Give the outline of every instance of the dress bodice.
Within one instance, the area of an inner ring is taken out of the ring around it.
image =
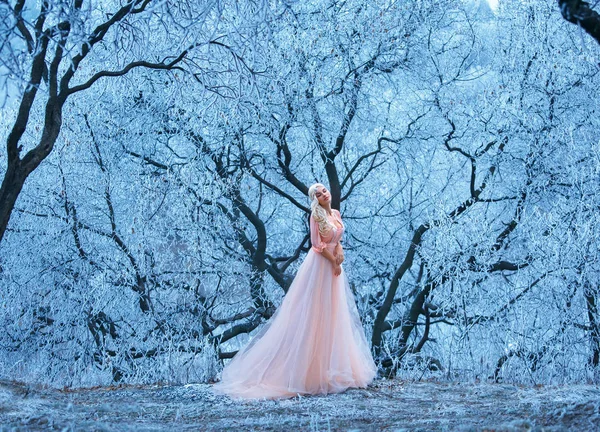
[[[336,210],[332,210],[332,214],[327,216],[329,221],[333,226],[328,232],[321,234],[318,229],[318,224],[311,215],[310,220],[311,241],[313,249],[317,252],[321,252],[325,248],[331,251],[333,251],[335,247],[340,241],[345,230],[345,227],[341,219],[340,213]]]
[[[336,244],[340,241],[342,236],[344,232],[344,226],[342,222],[341,223],[341,218],[337,218],[335,215],[335,212],[333,212],[332,216],[328,216],[329,221],[333,224],[333,228],[324,236],[322,235],[324,241],[329,244],[331,243]]]

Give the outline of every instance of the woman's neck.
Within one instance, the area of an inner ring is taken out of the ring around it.
[[[330,205],[328,202],[327,205],[322,205],[322,206],[329,215],[333,214],[332,213],[332,210]]]

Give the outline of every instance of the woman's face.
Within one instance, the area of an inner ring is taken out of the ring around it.
[[[330,192],[324,187],[317,187],[317,191],[316,191],[315,195],[319,202],[320,206],[325,206],[330,203],[331,197]]]

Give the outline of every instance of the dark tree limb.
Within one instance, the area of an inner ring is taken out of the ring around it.
[[[589,320],[589,330],[592,354],[589,360],[589,364],[596,369],[600,364],[600,316],[598,312],[598,302],[597,300],[600,294],[597,283],[595,287],[590,282],[586,282],[584,289],[584,296],[586,303],[588,322]]]
[[[217,346],[241,334],[245,333],[249,333],[253,330],[257,328],[262,322],[260,316],[255,316],[253,319],[247,322],[238,324],[226,330],[218,336],[209,338],[211,342]]]
[[[465,331],[462,337],[464,337],[469,330],[475,325],[486,322],[498,319],[499,315],[505,312],[514,304],[525,295],[529,292],[547,276],[552,273],[552,270],[549,270],[534,281],[527,287],[525,288],[518,294],[509,300],[495,312],[493,314],[485,316],[481,315],[473,317],[467,319],[469,326]]]
[[[103,77],[117,77],[125,75],[134,68],[142,67],[150,69],[161,70],[167,70],[182,69],[176,65],[182,61],[193,46],[182,52],[177,58],[168,63],[163,62],[157,63],[153,63],[145,61],[137,61],[129,64],[119,71],[101,71],[97,73],[84,83],[70,88],[67,91],[68,96],[69,95],[88,89],[98,80]]]
[[[558,4],[562,15],[565,20],[579,26],[583,29],[596,40],[596,42],[600,44],[600,14],[591,8],[588,2],[577,0],[558,0]]]
[[[26,41],[29,54],[33,53],[35,47],[33,38],[26,25],[22,15],[22,11],[25,4],[25,0],[18,0],[13,10],[17,23],[17,27],[19,31]]]
[[[139,305],[141,310],[145,313],[151,311],[151,302],[147,287],[147,277],[143,275],[136,259],[131,251],[119,234],[116,222],[115,212],[112,200],[110,189],[107,183],[104,192],[104,196],[108,211],[111,229],[109,237],[112,239],[118,248],[128,259],[133,269],[135,277],[135,284],[132,288],[139,296]],[[86,125],[90,132],[95,151],[93,155],[96,162],[102,173],[107,174],[107,170],[102,157],[100,146],[90,125],[88,120],[87,113],[84,117]]]
[[[250,175],[262,184],[275,192],[282,197],[286,199],[291,203],[304,212],[308,214],[311,210],[306,206],[301,204],[293,197],[274,184],[268,181],[257,173],[247,162],[246,164],[246,168]]]
[[[421,340],[417,344],[412,350],[412,353],[416,353],[420,352],[424,345],[429,339],[429,335],[431,324],[431,315],[427,306],[428,305],[424,303],[422,312],[425,316],[425,326],[423,334]]]
[[[403,276],[412,266],[416,249],[420,245],[422,237],[431,227],[439,223],[437,220],[430,223],[421,224],[414,233],[407,253],[403,262],[394,273],[384,300],[376,316],[373,326],[372,341],[372,345],[378,355],[380,353],[382,338],[385,327],[385,320],[391,309],[400,281]],[[472,191],[471,197],[449,213],[448,218],[453,219],[459,216],[478,201],[480,196],[487,186],[488,179],[492,176],[496,169],[496,165],[491,165],[488,170],[479,188]],[[410,319],[407,324],[403,326],[403,335],[401,340],[406,343],[408,336],[414,327],[415,319]],[[420,306],[417,304],[421,301],[418,294],[411,308],[418,309],[419,312],[422,308],[422,301]],[[501,142],[498,148],[499,153],[503,152],[507,139],[505,138]],[[454,133],[453,128],[446,137],[446,141],[449,141]],[[471,184],[474,183],[475,172],[471,172]]]
[[[517,349],[511,350],[507,353],[500,357],[497,363],[493,376],[494,381],[497,383],[501,381],[500,374],[501,370],[504,365],[510,358],[515,357],[521,358],[527,365],[531,371],[537,370],[539,363],[543,356],[548,350],[548,348],[544,346],[540,351],[536,352],[529,352],[524,349]]]
[[[63,21],[44,31],[44,27],[50,3],[43,0],[40,12],[35,21],[34,28],[36,42],[31,65],[29,81],[20,102],[15,121],[6,141],[7,166],[0,188],[0,243],[4,237],[13,210],[27,178],[52,151],[62,126],[62,109],[69,95],[90,87],[95,81],[104,76],[119,76],[137,66],[161,69],[171,69],[187,55],[189,49],[184,51],[170,63],[133,62],[124,69],[118,72],[100,71],[83,85],[68,88],[70,83],[81,62],[105,36],[112,26],[123,20],[129,15],[143,12],[152,0],[132,0],[123,6],[105,22],[96,27],[80,47],[79,54],[75,55],[63,75],[59,78],[60,65],[63,59],[64,48],[71,29],[70,22]],[[21,158],[20,152],[22,148],[19,144],[27,128],[32,107],[45,74],[46,73],[49,90],[45,110],[44,123],[38,143]],[[56,46],[48,67],[46,60],[50,41],[54,41]],[[14,13],[20,17],[25,2],[17,2]],[[82,5],[82,0],[74,0],[73,7],[78,10]],[[20,30],[27,41],[27,34],[21,25]]]
[[[276,146],[276,153],[278,165],[282,172],[284,178],[305,196],[308,196],[308,186],[295,176],[291,167],[292,155],[287,142],[287,134],[292,125],[292,122],[295,116],[294,110],[291,102],[289,100],[286,104],[289,117],[280,129],[278,136],[274,136],[274,134],[266,133],[269,138]]]

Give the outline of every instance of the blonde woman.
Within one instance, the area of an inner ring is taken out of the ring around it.
[[[376,367],[370,351],[347,278],[341,265],[344,260],[343,249],[340,242],[345,229],[339,210],[331,209],[331,194],[323,184],[315,183],[309,189],[308,194],[311,205],[310,228],[311,247],[280,306],[246,346],[241,349],[223,369],[221,381],[212,386],[216,393],[226,394],[235,399],[276,399],[292,397],[298,395],[339,393],[350,387],[366,387],[376,375]]]

